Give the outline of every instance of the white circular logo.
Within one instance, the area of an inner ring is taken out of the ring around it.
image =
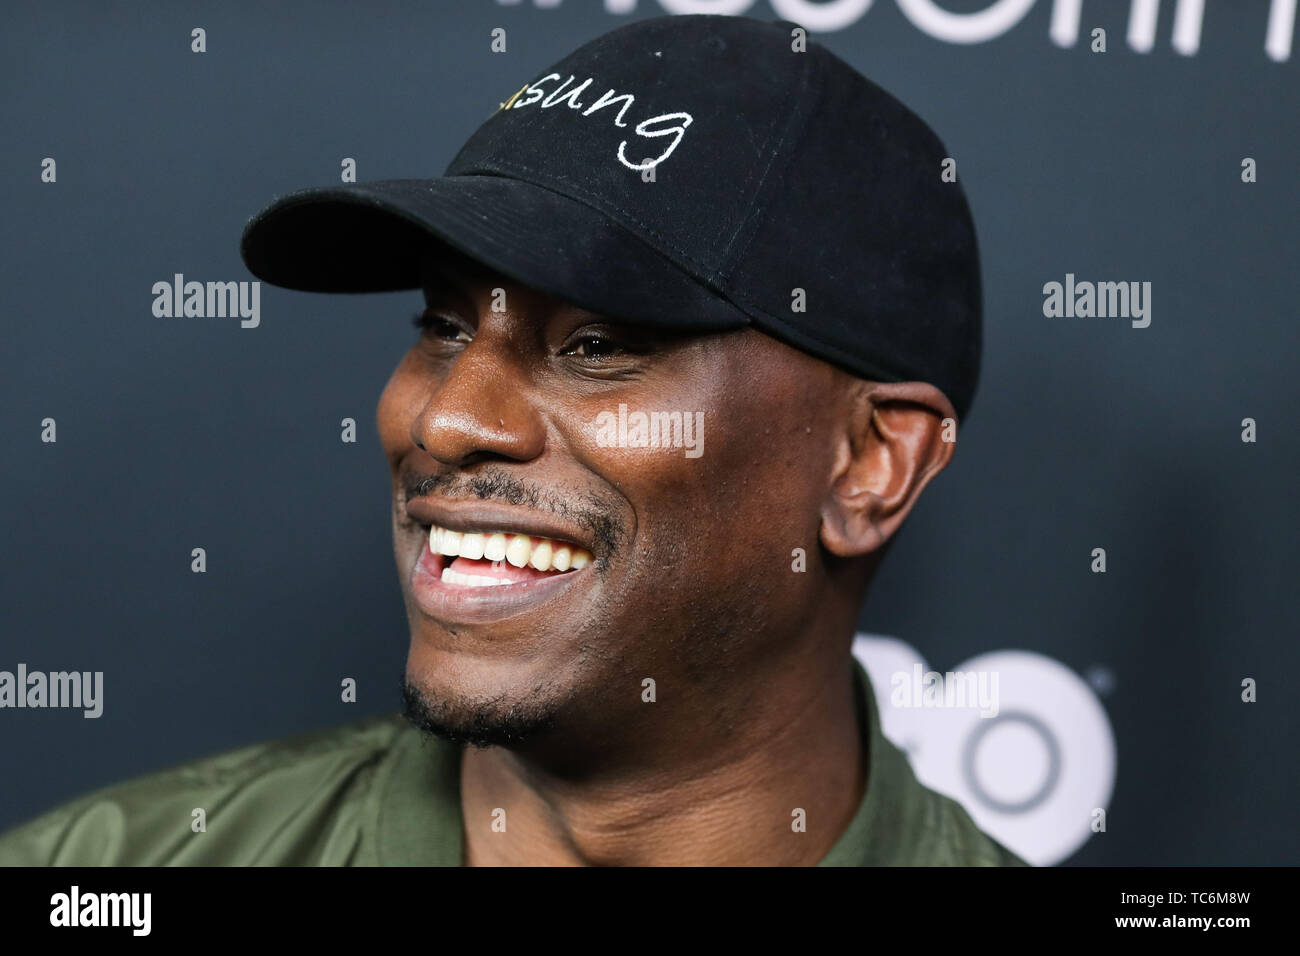
[[[884,735],[905,751],[921,783],[960,802],[980,827],[1033,865],[1051,865],[1068,857],[1091,837],[1098,812],[1106,810],[1113,791],[1117,748],[1108,715],[1090,686],[1073,671],[1050,657],[1027,651],[999,651],[978,656],[944,673],[930,671],[920,653],[900,640],[858,634],[852,650],[870,674]]]

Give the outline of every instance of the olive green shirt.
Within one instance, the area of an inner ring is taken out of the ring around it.
[[[459,786],[460,746],[426,736],[396,714],[359,720],[336,728],[245,747],[109,786],[67,803],[0,836],[0,865],[461,865],[463,842]],[[919,784],[902,752],[882,736],[871,681],[855,659],[868,780],[865,795],[851,822],[819,866],[905,865],[1028,865],[979,829],[958,803]],[[195,832],[196,808],[204,811],[204,832]]]

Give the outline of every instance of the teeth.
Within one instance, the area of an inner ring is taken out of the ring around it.
[[[471,575],[454,571],[450,567],[442,569],[441,580],[445,582],[462,586],[476,587],[508,585],[513,583],[509,580],[477,575]]]
[[[528,563],[538,571],[549,571],[552,564],[552,546],[548,540],[544,539],[533,546],[531,555]]]
[[[460,545],[460,556],[472,559],[481,559],[483,556],[485,539],[483,534],[475,533],[468,533],[463,535]]]
[[[527,536],[516,535],[511,538],[507,547],[505,557],[508,562],[516,567],[522,568],[527,564],[532,547],[531,539]]]
[[[440,553],[447,556],[457,556],[460,552],[460,545],[462,536],[459,532],[443,529],[440,538]]]
[[[487,536],[484,545],[484,559],[492,561],[501,561],[505,559],[507,544],[506,536],[502,533],[495,533]]]
[[[506,562],[517,568],[529,566],[539,571],[565,572],[585,568],[592,562],[592,556],[589,551],[558,540],[499,532],[459,532],[433,525],[429,533],[429,548],[431,552],[453,558],[459,556],[467,559]],[[448,568],[443,571],[443,580],[470,586],[511,583],[503,579],[453,572]]]

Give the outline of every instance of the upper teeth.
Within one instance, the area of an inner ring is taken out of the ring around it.
[[[563,571],[582,569],[592,562],[592,554],[587,550],[559,540],[499,532],[463,533],[434,525],[430,527],[429,546],[431,552],[447,556],[494,561],[505,561],[516,567],[530,566],[540,571]]]

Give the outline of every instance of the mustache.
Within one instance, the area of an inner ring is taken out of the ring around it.
[[[494,468],[471,475],[453,473],[439,474],[408,472],[401,476],[400,485],[404,496],[401,506],[416,498],[434,496],[450,500],[474,498],[481,500],[500,501],[516,507],[525,507],[555,514],[590,534],[598,556],[607,556],[616,552],[626,536],[626,529],[614,515],[616,510],[610,503],[590,492],[558,493]]]

